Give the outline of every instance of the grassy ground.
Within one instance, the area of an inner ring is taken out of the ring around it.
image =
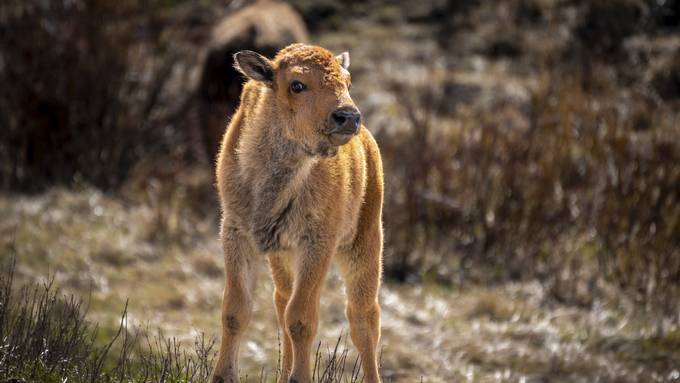
[[[488,286],[443,287],[434,285],[385,284],[381,294],[383,310],[382,372],[387,381],[423,381],[434,382],[465,381],[584,381],[671,381],[677,376],[680,363],[680,330],[637,309],[623,297],[583,307],[558,303],[539,282],[528,281]],[[70,191],[56,190],[30,197],[3,195],[0,199],[0,246],[3,265],[12,253],[17,256],[16,283],[44,281],[49,272],[54,278],[54,285],[91,301],[87,320],[97,322],[110,334],[119,324],[121,311],[129,298],[127,321],[129,325],[161,330],[164,335],[174,337],[190,350],[196,337],[204,332],[207,339],[219,337],[219,307],[223,282],[219,246],[214,221],[185,217],[182,210],[161,212],[135,200],[108,196],[92,190]],[[254,317],[242,349],[242,374],[257,378],[263,370],[273,377],[278,356],[278,342],[271,284],[263,267],[259,275]],[[322,311],[319,338],[322,348],[333,348],[338,338],[347,331],[342,283],[337,274],[331,273],[322,300]],[[159,215],[177,215],[179,224],[175,229],[155,227]],[[348,360],[354,360],[354,350],[349,346]]]

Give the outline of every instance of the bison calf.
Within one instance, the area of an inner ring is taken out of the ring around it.
[[[310,382],[310,352],[317,328],[319,299],[323,281],[332,260],[337,264],[346,284],[347,308],[351,339],[359,352],[366,382],[379,382],[376,349],[380,335],[380,311],[378,299],[382,262],[382,233],[383,175],[379,150],[371,134],[361,123],[361,115],[350,96],[349,53],[344,53],[336,57],[324,48],[295,44],[282,49],[272,61],[252,51],[242,51],[234,55],[237,68],[249,79],[242,90],[240,106],[232,118],[222,142],[217,165],[217,179],[223,213],[221,233],[226,269],[226,282],[222,311],[222,340],[214,376],[214,382],[236,382],[238,378],[238,345],[251,317],[254,263],[266,254],[275,286],[274,298],[279,324],[283,333],[282,382]]]

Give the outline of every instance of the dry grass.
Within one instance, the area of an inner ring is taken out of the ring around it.
[[[0,362],[0,381],[79,382],[208,382],[216,354],[215,342],[200,334],[190,344],[166,337],[159,331],[155,336],[149,328],[134,327],[129,324],[128,305],[123,308],[118,327],[101,328],[87,318],[88,305],[76,297],[63,295],[52,279],[41,285],[27,285],[17,289],[14,285],[14,261],[9,265],[3,265],[3,272],[0,276]],[[313,372],[313,383],[359,382],[361,378],[359,357],[348,360],[349,355],[346,336],[340,335],[332,348],[322,349],[320,341],[317,347]],[[263,366],[259,376],[242,375],[242,381],[266,382],[270,380],[270,369]],[[271,377],[277,378],[281,368],[277,366],[271,370]]]
[[[617,291],[604,301],[601,297],[584,306],[557,301],[547,285],[534,281],[479,286],[469,284],[456,288],[427,284],[398,284],[386,282],[381,291],[382,321],[383,373],[387,381],[418,381],[422,375],[425,381],[442,382],[462,380],[471,372],[479,381],[492,380],[499,374],[499,381],[537,380],[560,376],[556,381],[611,381],[634,382],[653,373],[663,377],[672,373],[677,355],[674,351],[677,327],[671,319],[640,311],[626,296]],[[106,329],[98,339],[105,344],[120,324],[120,311],[129,297],[127,324],[130,329],[141,327],[155,337],[157,327],[167,336],[175,338],[187,352],[191,352],[196,334],[205,332],[207,338],[220,336],[219,309],[224,279],[208,277],[194,266],[195,259],[211,254],[219,265],[220,249],[217,233],[197,230],[191,235],[197,239],[188,245],[182,245],[182,235],[169,242],[151,242],[144,233],[130,236],[128,232],[153,221],[153,215],[143,212],[144,207],[101,196],[96,190],[52,192],[28,198],[0,198],[0,208],[10,213],[0,220],[0,260],[17,253],[17,281],[40,281],[49,269],[57,285],[89,302],[86,320]],[[275,313],[269,276],[261,269],[254,297],[255,311],[242,346],[241,358],[242,376],[257,381],[263,371],[270,378],[274,376],[278,350]],[[321,301],[319,336],[324,366],[340,334],[347,334],[341,276],[331,273]],[[150,254],[154,256],[135,257],[132,263],[115,266],[88,249],[120,248],[122,242],[131,254]],[[345,373],[348,378],[356,355],[354,348],[343,340],[338,349],[349,352],[345,358]],[[102,217],[95,219],[90,212],[98,206],[104,207]],[[17,226],[13,217],[20,217],[21,225]],[[664,381],[659,376],[649,381]],[[567,297],[575,293],[567,289]],[[82,232],[81,225],[90,229]]]
[[[86,319],[87,307],[79,298],[64,296],[51,282],[41,285],[28,285],[16,290],[13,284],[14,265],[3,265],[5,271],[0,277],[0,331],[2,335],[2,346],[0,350],[0,378],[4,381],[30,381],[53,382],[59,381],[94,382],[130,381],[139,382],[167,382],[206,381],[210,373],[214,356],[213,343],[203,337],[197,338],[191,350],[174,339],[170,339],[128,326],[127,304],[123,310],[118,328],[101,328]]]

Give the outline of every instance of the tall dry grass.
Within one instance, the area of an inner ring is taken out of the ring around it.
[[[18,287],[14,285],[14,259],[11,264],[4,264],[0,278],[0,381],[7,382],[123,382],[209,382],[216,355],[215,342],[201,334],[188,344],[130,323],[127,305],[123,308],[117,327],[102,327],[88,318],[88,303],[76,297],[63,294],[51,279],[44,283]],[[341,335],[333,347],[322,348],[320,341],[314,354],[313,379],[314,383],[358,382],[362,380],[359,358],[348,358],[349,350],[346,337]],[[241,381],[265,382],[277,379],[281,371],[281,365],[263,366],[259,374],[250,375],[241,370]]]
[[[211,371],[215,355],[213,342],[202,336],[197,337],[192,347],[183,346],[175,339],[153,334],[147,330],[128,325],[127,307],[123,308],[118,328],[103,328],[87,319],[87,304],[77,297],[63,295],[51,280],[39,285],[14,286],[14,264],[4,266],[0,277],[0,380],[16,382],[29,381],[52,382],[62,381],[83,382],[168,382],[207,381]]]

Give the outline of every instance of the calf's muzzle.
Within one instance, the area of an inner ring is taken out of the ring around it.
[[[330,130],[328,135],[330,142],[334,145],[339,146],[347,143],[352,137],[358,133],[361,125],[361,115],[358,109],[352,106],[346,106],[338,109],[331,113],[329,117],[329,124]]]

